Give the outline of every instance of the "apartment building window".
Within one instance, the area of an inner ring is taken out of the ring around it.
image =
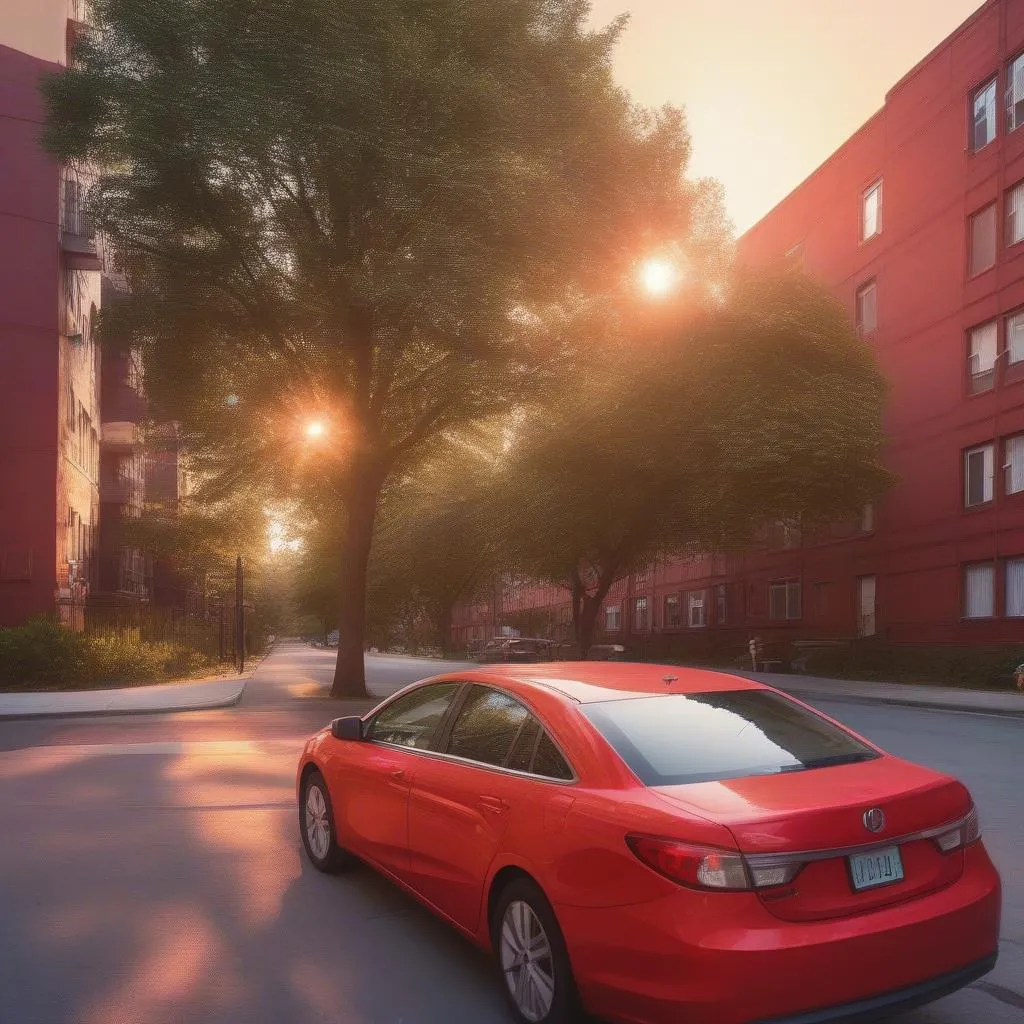
[[[996,263],[996,204],[992,203],[971,216],[969,220],[969,275],[973,277],[991,268]]]
[[[995,570],[993,563],[977,563],[965,566],[964,571],[964,617],[968,619],[992,618],[994,614]]]
[[[679,595],[667,595],[664,600],[664,628],[677,628],[682,625],[680,601]]]
[[[605,608],[605,626],[608,631],[619,631],[621,628],[621,605],[612,605]]]
[[[635,598],[634,605],[634,630],[638,632],[643,632],[647,630],[649,625],[649,607],[648,598],[645,596]]]
[[[1024,434],[1019,434],[1006,439],[1004,449],[1005,493],[1014,494],[1024,492]]]
[[[1011,366],[1015,364],[1024,363],[1024,309],[1009,315],[1006,319],[1006,345],[1008,362]]]
[[[689,628],[703,628],[707,626],[707,591],[702,590],[687,592],[687,621]]]
[[[964,455],[965,495],[965,507],[969,508],[983,505],[993,500],[994,492],[994,445],[988,444],[967,450]]]
[[[863,242],[881,233],[882,228],[882,182],[878,181],[863,193],[862,201],[861,236]]]
[[[1011,246],[1024,241],[1024,182],[1020,182],[1007,192],[1005,206],[1006,225],[1005,229],[1007,246]]]
[[[720,626],[728,624],[728,586],[725,584],[716,585],[715,591],[716,611],[716,624]]]
[[[1024,558],[1008,559],[1005,566],[1005,616],[1014,618],[1024,617]]]
[[[801,585],[798,580],[770,582],[769,587],[769,619],[774,620],[795,620],[800,619],[802,614],[801,601]]]
[[[866,334],[874,332],[877,326],[877,289],[875,280],[870,280],[859,288],[856,293],[856,326],[861,333]]]
[[[76,427],[76,417],[77,403],[72,383],[69,377],[65,379],[65,419],[67,428],[74,433]]]
[[[974,92],[973,98],[972,139],[972,148],[976,153],[994,140],[996,136],[996,96],[997,82],[994,78]]]
[[[975,394],[990,390],[994,387],[998,337],[998,324],[993,321],[970,330],[969,340],[968,361],[969,393]]]
[[[1024,123],[1024,52],[1015,58],[1008,67],[1007,106],[1007,132],[1013,132]]]
[[[865,533],[870,533],[874,531],[875,525],[875,509],[873,503],[868,503],[862,507],[859,525],[860,532]]]

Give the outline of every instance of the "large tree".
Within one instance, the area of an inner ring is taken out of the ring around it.
[[[855,512],[885,489],[891,480],[880,459],[885,386],[870,349],[854,332],[846,312],[816,283],[798,274],[767,275],[740,274],[717,300],[698,304],[687,291],[655,317],[621,319],[617,346],[603,350],[609,374],[578,389],[575,399],[526,422],[506,464],[504,505],[509,511],[502,533],[510,560],[522,573],[566,587],[571,592],[576,641],[583,657],[592,644],[598,612],[613,583],[663,557],[744,549],[769,521],[797,522],[807,531]]]
[[[378,502],[385,483],[441,431],[520,405],[560,379],[580,337],[562,330],[574,296],[609,291],[649,249],[690,240],[696,252],[713,234],[693,211],[715,209],[683,177],[689,146],[681,113],[638,110],[612,82],[611,52],[623,23],[595,33],[586,29],[587,0],[331,0],[93,0],[96,28],[77,45],[72,66],[49,83],[49,146],[61,159],[87,162],[98,174],[89,203],[131,286],[131,297],[108,316],[116,333],[145,354],[147,387],[158,412],[179,422],[196,472],[225,489],[257,473],[271,477],[280,492],[307,499],[316,515],[337,514],[340,645],[333,694],[362,695],[366,568]],[[324,428],[315,446],[302,433],[313,418]]]

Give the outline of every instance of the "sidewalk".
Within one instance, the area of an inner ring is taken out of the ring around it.
[[[231,706],[239,701],[250,678],[246,677],[173,683],[117,689],[73,691],[0,693],[0,720],[54,716],[71,716],[133,714],[206,710]]]
[[[1024,717],[1024,693],[1014,691],[1005,693],[925,685],[854,681],[790,674],[740,672],[736,674],[768,684],[799,698],[876,703],[951,711],[968,712]]]

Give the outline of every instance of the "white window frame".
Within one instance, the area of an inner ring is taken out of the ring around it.
[[[1004,568],[1005,608],[1004,615],[1009,618],[1024,618],[1024,557],[1006,559]]]
[[[964,451],[964,508],[970,508],[981,507],[990,503],[994,500],[994,446],[991,442],[986,444],[973,447]],[[971,501],[972,466],[978,466],[980,460],[982,479],[982,501]],[[981,459],[976,458],[980,455]]]
[[[1019,309],[1009,314],[1005,319],[1005,346],[1009,366],[1024,362],[1024,309]]]
[[[878,292],[876,279],[872,278],[864,283],[857,289],[855,297],[856,313],[856,325],[859,332],[863,334],[870,334],[877,330],[878,322]],[[870,321],[865,315],[866,304],[865,300],[869,295],[871,299],[871,314]]]
[[[970,620],[992,619],[995,615],[995,564],[991,562],[965,564],[963,571],[963,618]],[[974,585],[985,588],[977,592],[971,591]]]
[[[883,179],[879,179],[862,192],[861,209],[861,241],[868,241],[881,233],[883,224]],[[872,209],[872,201],[874,201],[874,208]]]
[[[645,595],[634,597],[632,610],[633,614],[633,630],[636,632],[645,632],[649,631],[651,627],[650,614],[650,603],[649,598]],[[641,624],[641,611],[643,619]]]
[[[614,605],[610,605],[605,608],[605,627],[608,632],[617,632],[621,630],[621,603]]]
[[[976,394],[989,391],[994,387],[996,366],[998,355],[998,322],[994,320],[976,326],[968,332],[968,347],[967,368],[970,394]]]
[[[1024,51],[1009,62],[1007,66],[1006,110],[1007,116],[1007,132],[1011,133],[1024,124]]]
[[[667,594],[663,600],[663,627],[672,629],[679,628],[683,625],[682,610],[682,605],[679,594]],[[674,604],[675,614],[675,621],[672,621],[669,610],[670,604]]]
[[[972,279],[986,272],[994,267],[998,256],[998,211],[996,202],[992,202],[970,214],[968,221],[968,276]],[[990,259],[983,265],[975,266],[978,249],[976,245],[975,226],[981,217],[988,215],[992,221]]]
[[[687,607],[687,627],[693,629],[706,628],[708,623],[707,590],[688,591],[686,595]]]
[[[970,139],[970,150],[976,154],[996,140],[998,133],[998,128],[996,108],[997,86],[998,76],[993,77],[973,91],[971,100]],[[979,113],[983,113],[987,128],[985,141],[979,145],[978,138]]]
[[[802,619],[802,603],[801,582],[797,580],[779,580],[770,582],[768,588],[768,604],[769,620],[774,621],[796,621]],[[773,594],[777,593],[780,589],[784,590],[784,616],[777,616],[773,614]]]
[[[1007,247],[1011,247],[1024,241],[1024,181],[1020,181],[1005,192],[1005,242]]]
[[[1024,492],[1024,433],[1004,438],[1003,451],[1004,491],[1008,495]]]

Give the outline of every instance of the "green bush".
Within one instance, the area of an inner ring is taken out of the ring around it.
[[[83,688],[139,684],[197,675],[216,667],[215,660],[185,644],[157,641],[140,641],[136,635],[89,635],[76,632],[48,620],[40,619],[18,628],[0,629],[0,690]]]
[[[1014,670],[1024,659],[1024,647],[916,647],[866,643],[849,648],[816,651],[807,656],[804,672],[813,675],[866,680],[945,685],[975,689],[1005,690],[1015,688]]]
[[[87,673],[86,638],[48,619],[35,619],[20,628],[0,629],[0,686],[6,689],[18,689],[21,685],[54,687],[71,685]]]

